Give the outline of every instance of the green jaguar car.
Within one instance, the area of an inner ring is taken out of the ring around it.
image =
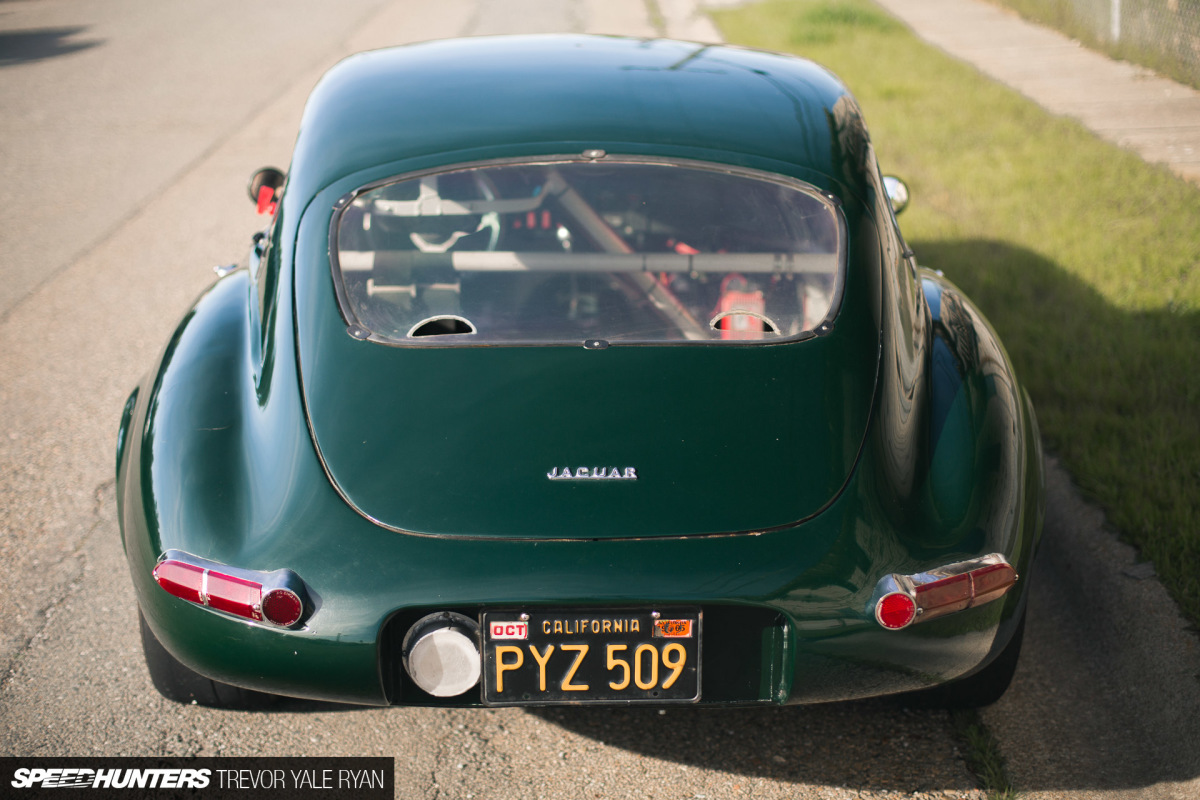
[[[359,54],[331,69],[309,97],[289,171],[260,170],[250,191],[269,221],[244,266],[221,277],[188,311],[123,412],[117,448],[117,494],[123,541],[137,598],[146,659],[155,687],[172,701],[251,706],[286,696],[368,705],[503,706],[570,704],[790,705],[926,690],[948,703],[989,704],[1006,690],[1017,662],[1044,502],[1040,446],[1034,413],[992,328],[954,284],[918,266],[894,219],[908,199],[903,182],[882,176],[857,102],[833,74],[804,59],[725,46],[589,36],[532,36],[439,41]]]

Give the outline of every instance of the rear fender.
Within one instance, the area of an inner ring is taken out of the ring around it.
[[[1005,553],[1021,573],[1022,547],[1033,542],[1040,531],[1040,447],[1035,420],[1026,393],[1018,386],[1010,361],[991,325],[958,289],[938,275],[923,274],[922,287],[930,316],[926,383],[928,388],[927,466],[919,493],[925,525],[922,534],[925,545]]]

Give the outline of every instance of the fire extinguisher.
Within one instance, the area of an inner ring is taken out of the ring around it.
[[[741,274],[731,273],[725,277],[721,284],[719,301],[716,315],[729,314],[718,321],[718,326],[722,339],[760,339],[764,329],[764,321],[759,317],[765,315],[765,302],[762,290],[758,289]]]

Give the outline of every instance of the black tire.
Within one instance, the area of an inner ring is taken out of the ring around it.
[[[144,656],[152,683],[160,694],[167,699],[181,704],[194,704],[218,708],[244,710],[262,709],[273,705],[279,701],[279,696],[249,690],[215,681],[195,672],[180,662],[156,639],[139,608],[138,617]]]
[[[944,708],[976,708],[990,705],[998,701],[1008,689],[1016,670],[1024,634],[1026,614],[1023,608],[1016,629],[1008,643],[992,662],[978,672],[966,678],[919,693],[930,703]]]

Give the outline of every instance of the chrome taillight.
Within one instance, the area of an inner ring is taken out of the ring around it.
[[[292,572],[286,569],[264,572],[234,568],[174,550],[169,550],[160,558],[152,573],[155,580],[167,593],[189,602],[246,619],[269,622],[282,627],[296,625],[309,609],[302,581]]]
[[[993,554],[979,558],[946,565],[926,572],[908,575],[892,574],[879,580],[871,602],[875,617],[881,626],[890,630],[899,630],[916,623],[930,620],[951,613],[986,604],[1004,596],[1018,579],[1016,572],[1001,554]]]

